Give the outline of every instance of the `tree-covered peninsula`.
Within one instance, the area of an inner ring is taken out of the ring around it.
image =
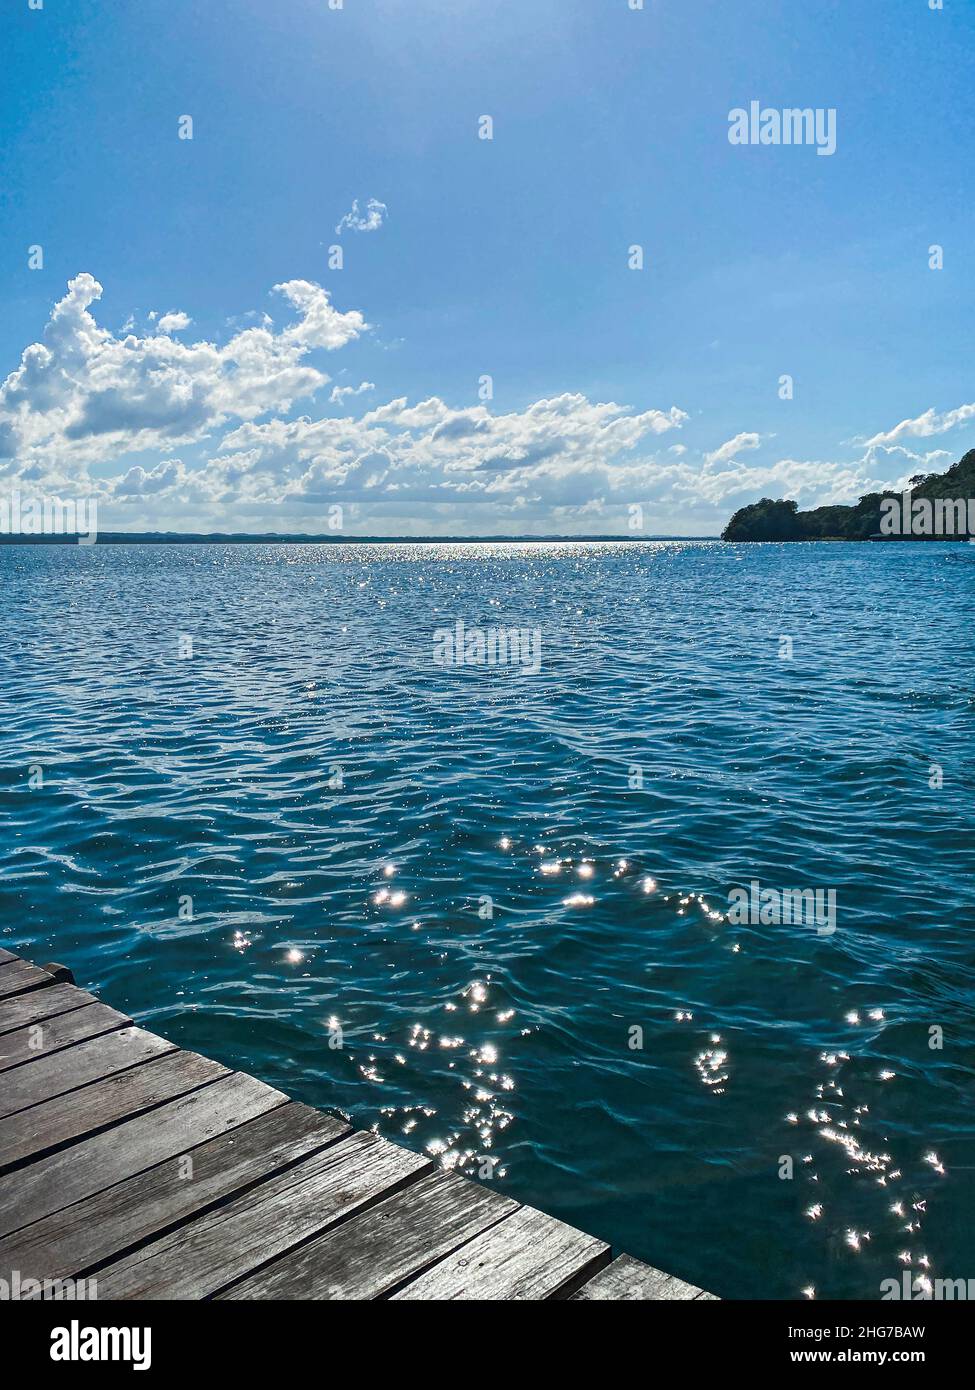
[[[910,495],[894,492],[870,493],[854,505],[831,505],[800,512],[795,501],[764,499],[736,511],[721,535],[725,541],[806,541],[829,540],[963,539],[975,530],[962,519],[975,513],[975,448],[943,474],[918,475],[910,480]]]

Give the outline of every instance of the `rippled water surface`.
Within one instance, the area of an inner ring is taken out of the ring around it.
[[[411,1145],[725,1296],[877,1297],[885,1277],[975,1278],[973,739],[972,625],[975,549],[945,544],[751,546],[636,544],[0,548],[5,627],[0,657],[0,944],[70,965],[79,981],[167,1036]],[[540,628],[542,670],[436,665],[433,632],[456,622]],[[838,929],[729,922],[728,891],[755,879],[765,886],[835,888]]]

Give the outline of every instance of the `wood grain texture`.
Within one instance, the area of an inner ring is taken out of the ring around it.
[[[47,1152],[174,1098],[229,1073],[227,1069],[196,1054],[180,1051],[146,1062],[139,1066],[0,1120],[0,1171]]]
[[[234,1300],[261,1299],[371,1300],[381,1297],[518,1208],[515,1202],[474,1183],[437,1171],[419,1179],[400,1193],[286,1255],[261,1272],[243,1281],[221,1297]]]
[[[65,984],[52,984],[47,988],[24,995],[0,1000],[0,1035],[27,1027],[46,1019],[75,1009],[96,1003],[94,996],[74,986]]]
[[[157,1057],[176,1050],[173,1043],[133,1026],[81,1042],[51,1056],[39,1057],[7,1074],[0,1088],[0,1120],[24,1110],[91,1084]]]
[[[14,1269],[36,1278],[76,1277],[179,1225],[218,1202],[240,1192],[349,1134],[347,1124],[300,1104],[284,1104],[258,1118],[35,1223],[16,1234],[0,1240],[0,1278],[9,1278]]]
[[[245,1074],[234,1073],[108,1130],[0,1178],[0,1235],[6,1235],[78,1202],[244,1123],[285,1103],[287,1098],[281,1093]]]
[[[704,1296],[702,1290],[651,1267],[627,1255],[622,1255],[597,1274],[573,1295],[573,1300],[594,1301],[696,1300]]]
[[[0,1073],[21,1065],[53,1054],[76,1043],[125,1027],[130,1021],[123,1015],[103,1004],[94,1003],[85,1007],[38,1022],[0,1036]],[[3,1095],[5,1083],[0,1083],[0,1102]]]
[[[102,1004],[90,1004],[84,1009],[75,1009],[70,1013],[59,1013],[54,1017],[0,1037],[0,1072],[5,1072],[26,1062],[35,1062],[77,1042],[82,1042],[125,1027],[132,1020]],[[4,1081],[0,1085],[0,1100],[8,1082]]]
[[[52,976],[45,971],[23,960],[15,959],[13,961],[0,965],[0,998],[14,996],[41,988],[53,986]]]
[[[396,1300],[536,1300],[566,1296],[610,1261],[609,1246],[535,1209],[523,1207],[433,1267],[392,1296]]]
[[[99,1299],[202,1299],[259,1268],[287,1250],[395,1190],[431,1166],[429,1160],[399,1148],[370,1133],[357,1133],[238,1198],[98,1273]]]

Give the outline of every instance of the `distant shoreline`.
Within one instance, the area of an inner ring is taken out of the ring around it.
[[[350,536],[266,533],[147,533],[106,532],[98,534],[95,544],[139,544],[154,545],[187,544],[423,544],[574,543],[643,543],[659,541],[719,541],[718,535],[684,536],[660,535],[650,536],[615,535],[552,535],[530,536],[499,535],[465,536]],[[0,545],[78,545],[77,537],[72,535],[47,535],[33,536],[0,534]]]
[[[824,544],[930,543],[934,541],[964,543],[967,536],[807,536],[791,538],[733,538],[716,535],[655,535],[635,537],[631,535],[555,535],[529,536],[497,535],[469,536],[349,536],[261,533],[142,533],[107,532],[99,533],[93,545],[327,545],[479,545],[506,544],[643,544],[665,542],[720,542],[725,545],[744,544]],[[75,535],[48,535],[32,536],[0,534],[0,547],[62,546],[77,547],[80,543]]]

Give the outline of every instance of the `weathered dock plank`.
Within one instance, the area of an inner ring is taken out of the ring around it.
[[[304,1158],[335,1143],[351,1131],[345,1123],[300,1104],[288,1103],[221,1135],[35,1223],[13,1235],[0,1240],[0,1278],[8,1278],[15,1268],[25,1277],[57,1279],[82,1275],[100,1264],[118,1258],[147,1240],[157,1238],[230,1196],[237,1195]]]
[[[358,1132],[237,1199],[99,1272],[99,1297],[127,1299],[198,1299],[207,1297],[254,1271],[302,1241],[394,1191],[431,1166],[430,1161],[368,1133]]]
[[[0,1000],[0,1036],[39,1023],[46,1019],[97,1003],[94,996],[72,985],[49,982],[48,987],[27,994]]]
[[[0,998],[15,996],[52,985],[52,977],[48,972],[25,961],[16,958],[0,965]]]
[[[0,1177],[0,1236],[6,1235],[91,1196],[251,1120],[288,1102],[286,1095],[245,1074],[233,1073],[92,1137]]]
[[[371,1300],[383,1296],[519,1208],[516,1202],[488,1189],[436,1170],[368,1211],[293,1251],[220,1296],[226,1299],[262,1299]]]
[[[0,964],[4,964],[19,959],[14,954],[3,948],[0,948]]]
[[[572,1296],[573,1300],[598,1301],[692,1300],[711,1297],[701,1289],[651,1267],[627,1255],[621,1255],[586,1283]]]
[[[392,1296],[396,1300],[474,1300],[493,1301],[540,1300],[566,1296],[611,1260],[609,1246],[533,1208],[524,1207],[434,1266]]]
[[[72,1045],[127,1026],[132,1022],[123,1015],[103,1004],[94,1003],[65,1014],[56,1016],[0,1036],[0,1072],[49,1056]]]
[[[227,1068],[193,1053],[176,1051],[68,1094],[32,1107],[6,1119],[0,1129],[0,1171],[60,1147],[73,1140],[156,1106],[229,1073]]]
[[[0,1097],[0,1120],[14,1114],[124,1071],[152,1058],[176,1051],[174,1044],[132,1025],[118,1031],[76,1044],[52,1056],[38,1057],[5,1076]]]

